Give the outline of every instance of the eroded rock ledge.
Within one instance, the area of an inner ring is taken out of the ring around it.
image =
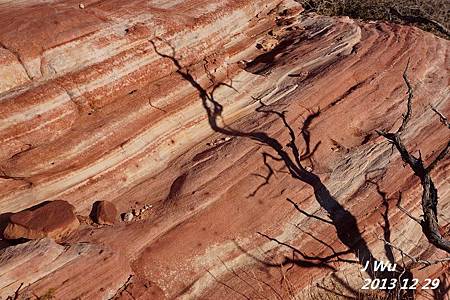
[[[122,213],[147,205],[152,207],[132,222],[100,227],[86,222],[62,246],[46,239],[5,248],[1,254],[0,297],[11,295],[25,281],[24,294],[45,295],[51,288],[56,298],[106,299],[125,294],[129,278],[135,278],[133,289],[149,282],[159,296],[160,288],[167,298],[235,299],[243,295],[253,298],[263,294],[274,298],[288,296],[291,291],[279,279],[286,275],[297,295],[332,275],[338,277],[353,272],[358,266],[330,262],[331,267],[340,267],[340,273],[324,267],[273,267],[293,251],[265,238],[261,233],[295,247],[308,255],[324,257],[348,248],[340,233],[354,231],[376,257],[389,257],[379,235],[419,257],[443,255],[431,248],[421,234],[420,226],[394,207],[401,190],[403,205],[415,215],[420,216],[420,186],[389,145],[375,134],[375,130],[396,128],[404,110],[403,69],[410,58],[409,76],[415,91],[413,119],[404,137],[412,151],[420,149],[423,158],[430,159],[450,139],[450,135],[429,108],[430,104],[449,116],[449,42],[415,28],[378,22],[363,23],[346,18],[332,18],[303,14],[294,1],[187,0],[183,1],[85,1],[81,10],[78,1],[31,1],[0,2],[0,213],[18,212],[48,200],[62,199],[71,202],[79,215],[88,216],[93,203],[100,200],[112,201]],[[210,93],[215,85],[214,97],[223,107],[221,124],[240,132],[263,131],[289,150],[290,135],[286,123],[294,130],[298,147],[305,153],[309,144],[311,156],[302,163],[321,180],[335,203],[320,203],[310,185],[292,178],[283,163],[269,157],[277,154],[269,147],[242,136],[213,132],[199,94],[203,88]],[[444,230],[450,214],[449,162],[447,158],[432,174],[440,193],[440,220]],[[358,222],[328,222],[330,206],[342,207]],[[447,270],[439,265],[415,272],[418,277],[439,276]],[[284,113],[286,124],[275,113],[260,112],[261,102],[270,110]],[[286,199],[296,202],[303,210],[322,219],[312,218],[296,210]],[[40,268],[25,275],[20,269],[24,262]],[[275,173],[263,184],[270,169]],[[193,82],[180,75],[190,74]]]

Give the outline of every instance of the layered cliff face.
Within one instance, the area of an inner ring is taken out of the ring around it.
[[[375,130],[397,130],[406,107],[402,74],[409,59],[408,76],[414,88],[413,116],[403,137],[413,154],[419,150],[425,162],[431,161],[450,139],[450,131],[439,122],[430,105],[449,116],[449,42],[415,28],[378,22],[363,23],[347,18],[329,18],[304,13],[294,1],[193,0],[149,1],[79,1],[1,1],[0,5],[0,213],[17,212],[49,200],[64,199],[72,204],[84,224],[61,245],[47,239],[6,247],[0,260],[8,268],[0,268],[0,297],[12,295],[23,281],[23,297],[50,293],[58,299],[92,299],[127,298],[126,290],[131,282],[144,286],[140,298],[159,297],[190,299],[215,299],[311,297],[314,287],[342,278],[358,287],[360,261],[355,253],[361,249],[380,259],[402,261],[398,251],[385,246],[382,238],[416,257],[439,258],[445,254],[428,245],[419,225],[396,207],[401,192],[402,206],[416,216],[420,216],[421,185],[387,142],[376,134]],[[122,213],[147,206],[152,207],[136,219],[111,226],[95,226],[86,220],[93,203],[100,200],[112,201]],[[439,218],[443,233],[448,228],[450,211],[449,160],[445,159],[431,174],[439,191]],[[439,264],[412,272],[417,278],[439,277],[445,282],[446,265]],[[291,162],[304,167],[308,176],[302,180],[292,176]]]

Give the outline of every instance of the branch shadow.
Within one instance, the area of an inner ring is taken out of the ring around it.
[[[389,217],[390,207],[389,199],[386,192],[382,190],[379,183],[378,184],[378,179],[372,178],[368,178],[370,173],[365,174],[365,182],[371,184],[375,186],[376,191],[382,200],[382,204],[384,208],[384,212],[381,212],[382,217],[384,222],[385,223],[380,225],[383,230],[383,239],[388,243],[384,243],[384,247],[386,256],[391,264],[395,264],[395,258],[393,250],[390,245],[391,241],[391,226]],[[382,174],[378,176],[379,179],[383,178],[385,174],[385,169]]]
[[[150,40],[155,52],[161,57],[170,60],[176,68],[176,72],[197,91],[208,118],[209,125],[213,131],[229,136],[247,138],[268,147],[275,152],[277,156],[263,152],[264,165],[269,169],[268,176],[263,176],[265,182],[249,195],[255,195],[264,185],[268,184],[270,179],[274,172],[268,162],[268,158],[278,161],[282,161],[291,177],[310,186],[313,190],[315,198],[322,209],[326,211],[330,221],[322,220],[335,228],[337,236],[341,243],[348,248],[342,252],[336,252],[326,257],[310,256],[290,245],[260,232],[258,234],[292,251],[292,258],[286,257],[284,263],[309,268],[314,267],[325,268],[333,271],[337,270],[328,263],[339,260],[341,255],[352,253],[358,259],[354,262],[367,267],[367,272],[371,278],[408,278],[413,277],[408,270],[385,271],[377,272],[374,267],[375,258],[362,235],[356,217],[338,202],[333,196],[321,180],[319,176],[308,170],[303,166],[302,161],[311,157],[320,145],[310,146],[310,133],[308,129],[313,120],[320,115],[320,110],[313,112],[307,117],[301,129],[301,133],[306,145],[305,151],[301,152],[296,143],[296,133],[286,119],[285,111],[280,112],[273,109],[259,100],[260,106],[255,110],[260,113],[276,115],[283,123],[290,136],[290,140],[286,148],[276,139],[261,131],[255,131],[247,132],[234,129],[222,122],[223,126],[219,125],[219,121],[223,121],[222,115],[223,107],[214,97],[214,93],[221,85],[235,90],[232,84],[221,82],[215,83],[210,92],[199,83],[190,73],[188,69],[184,68],[176,57],[174,47],[161,39],[156,39],[170,48],[171,54],[162,53],[157,47],[155,41]],[[387,218],[389,207],[386,203],[385,215],[385,236],[390,238],[389,220]],[[264,262],[254,256],[254,259],[268,266],[279,267],[279,264]],[[306,214],[291,200],[289,200],[300,213]],[[394,260],[392,251],[388,249],[390,259]]]

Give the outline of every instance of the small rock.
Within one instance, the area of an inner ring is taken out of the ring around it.
[[[314,170],[309,166],[308,165],[305,169],[307,170],[305,171],[311,172]]]
[[[134,217],[132,213],[130,212],[128,212],[124,214],[123,217],[123,221],[128,222],[132,221]]]
[[[270,51],[277,46],[278,42],[278,40],[274,38],[267,38],[265,39],[256,45],[256,48],[267,52]]]
[[[80,224],[74,212],[74,207],[66,201],[60,200],[56,200],[54,201],[46,202],[33,208],[16,213],[11,215],[8,223],[3,233],[4,238],[12,240],[21,238],[30,239],[38,239],[48,237],[59,240],[77,229]]]
[[[86,6],[82,3],[80,3],[79,6],[80,9],[84,9],[85,7]]]
[[[95,222],[102,225],[113,225],[115,224],[117,220],[118,214],[117,210],[114,204],[108,201],[98,201],[94,203],[93,208],[92,216],[94,221]]]

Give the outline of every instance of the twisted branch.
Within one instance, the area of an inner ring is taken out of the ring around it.
[[[408,89],[407,110],[403,116],[403,120],[399,129],[394,133],[382,131],[376,131],[383,137],[393,144],[400,154],[402,159],[413,171],[415,175],[420,179],[423,190],[422,199],[422,204],[423,218],[420,222],[423,232],[431,244],[438,248],[450,253],[450,242],[443,237],[439,230],[437,215],[438,193],[430,175],[431,170],[447,155],[450,147],[450,139],[446,146],[430,164],[427,168],[425,166],[421,156],[416,157],[408,152],[401,138],[401,135],[407,126],[412,114],[412,108],[413,90],[407,76],[407,71],[409,64],[409,59],[408,63],[403,74],[403,78]],[[434,110],[439,116],[442,123],[447,124],[447,119],[440,113]]]

